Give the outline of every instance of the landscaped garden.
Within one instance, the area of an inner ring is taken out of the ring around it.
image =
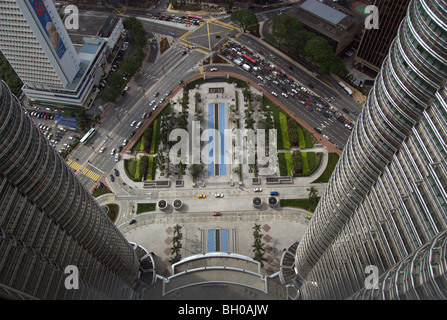
[[[277,137],[278,159],[280,176],[290,176],[291,172],[295,176],[307,176],[313,173],[319,167],[321,160],[321,152],[305,151],[306,149],[313,148],[317,141],[316,138],[292,118],[284,113],[280,108],[264,97],[263,106],[265,111],[270,111],[273,116],[274,127],[277,131]]]
[[[134,181],[138,182],[144,180],[155,180],[156,162],[155,158],[158,151],[158,147],[160,142],[160,125],[161,117],[170,113],[170,105],[167,105],[155,120],[149,125],[141,136],[131,149],[131,153],[142,152],[147,154],[137,159],[124,159],[124,168],[128,177]]]

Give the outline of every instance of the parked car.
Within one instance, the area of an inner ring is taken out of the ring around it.
[[[111,182],[114,182],[115,180],[113,175],[111,174],[110,173],[110,178]]]
[[[275,191],[271,191],[270,194],[272,196],[279,196],[279,192]]]
[[[200,194],[199,193],[198,198],[206,198],[206,195],[204,194]]]
[[[213,214],[211,215],[216,216],[221,216],[221,212],[213,212]]]
[[[225,196],[221,193],[216,193],[215,196],[217,198],[222,198]]]
[[[262,189],[260,188],[254,188],[253,191],[256,192],[262,192]]]
[[[311,218],[311,216],[306,214],[304,217],[305,217],[305,218],[310,220]]]

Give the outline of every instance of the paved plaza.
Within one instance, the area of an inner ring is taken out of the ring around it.
[[[253,227],[257,224],[261,226],[262,240],[264,244],[266,261],[262,270],[268,276],[279,271],[282,252],[296,240],[301,240],[309,222],[304,216],[310,212],[303,210],[268,205],[269,191],[279,191],[278,199],[304,199],[308,197],[310,183],[318,178],[325,169],[328,159],[326,147],[318,144],[308,151],[322,152],[322,160],[319,169],[309,177],[293,178],[290,184],[267,184],[265,176],[259,176],[259,184],[252,184],[254,175],[247,164],[243,165],[242,183],[239,183],[239,175],[233,171],[232,163],[228,164],[224,175],[212,175],[205,169],[200,177],[194,182],[189,174],[182,176],[183,186],[176,186],[177,175],[161,176],[157,169],[156,180],[166,180],[170,182],[170,186],[166,188],[143,188],[143,182],[135,182],[129,179],[124,172],[124,161],[118,161],[116,167],[121,173],[113,183],[107,178],[102,181],[114,192],[97,198],[100,204],[116,203],[121,209],[116,223],[127,239],[142,246],[155,254],[158,273],[168,277],[171,271],[169,260],[172,256],[171,250],[174,226],[178,223],[182,228],[182,257],[221,250],[253,257]],[[208,82],[191,90],[189,94],[190,101],[189,130],[195,117],[195,93],[199,92],[201,99],[198,107],[203,108],[204,114],[200,128],[207,129],[212,118],[208,117],[209,104],[223,104],[226,110],[219,115],[225,117],[225,128],[230,129],[235,128],[235,121],[231,120],[229,110],[230,106],[235,104],[235,93],[238,92],[239,112],[242,116],[248,105],[243,98],[242,89],[225,82]],[[156,206],[156,211],[135,215],[137,205],[144,203],[157,203],[161,198],[167,201],[167,208],[162,210]],[[182,105],[175,103],[182,94],[181,89],[171,100],[172,113],[179,113]],[[312,184],[321,196],[327,184]],[[174,209],[173,202],[177,199],[183,200],[183,206],[178,210]],[[130,158],[135,159],[147,154],[123,154],[123,159]],[[258,117],[261,107],[259,102],[253,102],[252,109],[259,111],[253,116]],[[259,197],[263,203],[257,208],[253,205],[253,197]],[[251,88],[252,96],[261,95],[259,91]],[[252,190],[256,187],[262,188],[262,192],[257,193]],[[215,198],[215,193],[222,193],[224,198]],[[215,236],[222,237],[222,242],[216,242]],[[220,212],[221,216],[213,216],[212,212]],[[218,243],[222,247],[216,248],[212,243]],[[198,198],[198,194],[204,194],[206,198]],[[132,219],[136,219],[136,223],[128,224]],[[212,88],[219,88],[218,92],[214,92]]]

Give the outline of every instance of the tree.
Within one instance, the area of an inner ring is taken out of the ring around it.
[[[313,186],[309,188],[307,188],[307,191],[309,191],[309,202],[310,208],[309,210],[313,212],[315,210],[318,203],[318,190]]]
[[[235,23],[240,27],[242,28],[244,32],[251,26],[256,25],[258,24],[258,20],[256,16],[253,12],[244,10],[236,10],[238,11],[234,11],[231,15],[231,21]]]
[[[265,250],[263,246],[265,246],[264,245],[261,240],[262,239],[262,235],[260,231],[261,226],[259,224],[255,224],[253,228],[254,244],[252,245],[254,254],[254,260],[255,260],[261,263],[261,267],[263,267],[264,266],[263,261],[267,261],[264,257]]]
[[[290,45],[294,40],[294,35],[296,32],[304,30],[302,25],[298,19],[294,16],[286,14],[281,14],[283,15],[278,15],[273,18],[271,34],[277,41],[280,48],[281,44],[285,44]]]
[[[173,239],[171,250],[171,254],[175,255],[169,259],[170,263],[173,264],[181,260],[180,248],[182,247],[180,242],[182,239],[181,229],[182,227],[178,224],[176,224],[173,229],[174,229]]]
[[[324,74],[333,73],[337,74],[341,76],[345,75],[347,71],[341,58],[335,55],[331,46],[326,39],[317,36],[313,36],[307,43],[305,48],[305,52],[312,62],[317,63],[320,67],[320,72]]]
[[[159,148],[156,156],[154,160],[155,160],[155,164],[157,169],[161,171],[163,171],[165,170],[165,166],[166,160],[162,150]]]
[[[125,58],[120,64],[120,68],[123,72],[132,76],[133,75],[136,73],[139,67],[139,65],[136,60],[135,58]]]
[[[203,172],[204,168],[204,164],[202,163],[198,164],[194,164],[189,167],[189,170],[194,180]]]

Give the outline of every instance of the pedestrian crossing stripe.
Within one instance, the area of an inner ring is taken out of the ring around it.
[[[230,29],[236,30],[239,28],[237,27],[236,27],[227,23],[217,20],[212,22],[212,23],[216,23],[223,27]]]
[[[82,165],[72,160],[68,160],[67,163],[70,167],[76,171],[83,169],[82,170],[78,172],[93,180],[96,182],[100,177],[101,175],[85,167],[82,167]]]
[[[201,49],[196,48],[198,49],[193,49],[199,52],[200,53],[204,54],[208,54],[209,52],[210,51],[206,51]]]

